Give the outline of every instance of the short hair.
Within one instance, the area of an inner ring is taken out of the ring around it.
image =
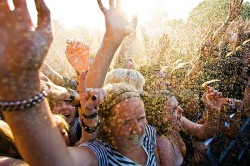
[[[138,91],[138,93],[143,93],[143,87],[145,83],[145,80],[142,74],[139,72],[133,69],[117,68],[118,69],[114,69],[109,72],[108,73],[106,77],[104,85],[105,84],[111,84],[115,83],[124,82],[135,87]]]

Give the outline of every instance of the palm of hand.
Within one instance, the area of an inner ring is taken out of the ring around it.
[[[89,46],[80,41],[73,40],[71,41],[67,41],[66,54],[67,58],[69,62],[73,67],[75,70],[79,72],[83,70],[87,71],[89,67]]]
[[[233,21],[240,13],[242,9],[242,6],[243,0],[232,0],[230,3],[229,8],[229,12],[228,19],[229,21]]]
[[[223,101],[222,98],[222,94],[216,90],[212,89],[214,88],[208,87],[207,91],[206,91],[202,97],[202,100],[206,107],[215,108],[216,108],[220,109],[222,106]]]
[[[105,10],[104,12],[106,27],[106,34],[110,36],[115,41],[122,41],[123,38],[135,30],[137,25],[137,18],[135,17],[130,21],[127,16],[126,13],[119,8],[112,8],[108,10]]]
[[[45,29],[48,31],[44,31],[44,29],[40,29],[35,31],[32,30],[32,26],[30,19],[29,14],[24,11],[21,11],[21,9],[12,11],[6,9],[1,11],[0,18],[0,35],[3,36],[0,42],[0,70],[3,75],[13,74],[17,76],[28,72],[25,71],[34,71],[38,72],[39,67],[40,67],[47,52],[52,41],[52,35],[50,29]]]

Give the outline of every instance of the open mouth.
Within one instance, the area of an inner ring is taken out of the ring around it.
[[[138,135],[134,135],[129,139],[134,143],[138,143],[140,140],[140,136]]]
[[[181,117],[177,117],[177,121],[176,119],[178,126],[182,127],[182,124]]]
[[[67,118],[71,117],[70,116],[70,114],[62,114]]]

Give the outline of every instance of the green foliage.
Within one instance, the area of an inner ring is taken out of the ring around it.
[[[193,11],[189,13],[188,24],[192,25],[195,27],[201,27],[208,26],[212,23],[214,23],[224,21],[229,11],[229,1],[231,0],[204,0],[204,1],[200,3],[197,7],[193,9]],[[245,2],[243,5],[243,9],[241,15],[244,21],[250,18],[250,6],[249,2]]]
[[[228,13],[229,5],[229,0],[205,0],[199,4],[196,8],[194,8],[192,12],[190,12],[188,20],[188,23],[196,27],[201,27],[210,25],[213,22],[217,22],[224,21]]]
[[[250,19],[250,3],[249,2],[245,2],[243,5],[243,6],[242,15],[241,13],[243,20],[247,20]]]

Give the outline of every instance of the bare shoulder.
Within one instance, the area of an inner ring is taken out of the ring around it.
[[[68,147],[70,153],[72,157],[75,162],[75,166],[82,166],[84,162],[84,164],[86,166],[98,166],[98,163],[97,158],[95,154],[90,148],[84,147]]]
[[[157,149],[159,156],[160,161],[160,165],[165,165],[174,166],[176,165],[175,160],[175,150],[174,146],[170,140],[167,137],[163,136],[158,136],[157,139]]]

